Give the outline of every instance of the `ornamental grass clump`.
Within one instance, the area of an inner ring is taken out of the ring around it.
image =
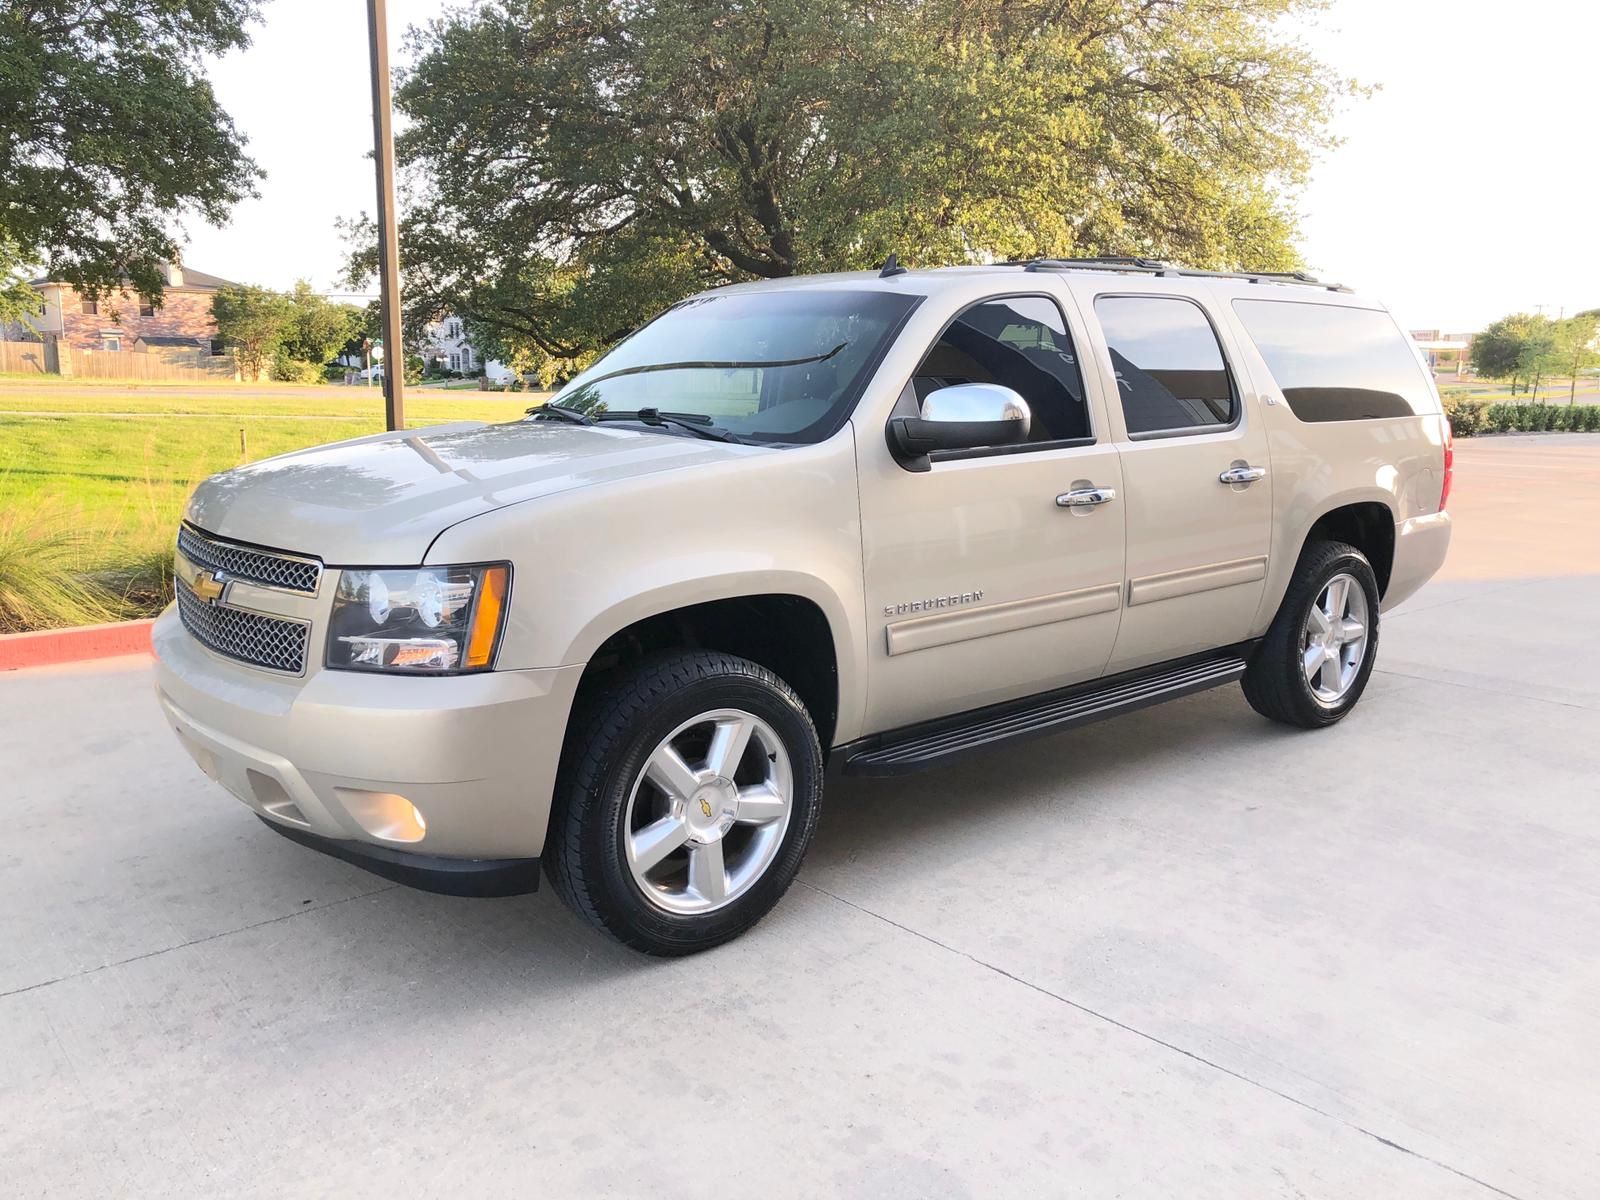
[[[113,621],[122,615],[120,602],[92,581],[80,576],[80,540],[65,524],[32,514],[15,511],[0,514],[0,634]]]

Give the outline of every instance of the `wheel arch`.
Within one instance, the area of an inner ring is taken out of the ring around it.
[[[1345,542],[1362,551],[1371,564],[1378,585],[1380,600],[1387,590],[1393,569],[1396,531],[1396,515],[1389,498],[1355,500],[1330,506],[1312,521],[1301,540],[1299,552],[1314,541],[1324,540]]]
[[[1363,551],[1371,562],[1382,599],[1392,577],[1396,534],[1396,496],[1380,487],[1349,490],[1326,498],[1319,506],[1279,517],[1280,531],[1275,538],[1267,585],[1253,626],[1256,637],[1265,632],[1280,607],[1292,581],[1297,564],[1306,547],[1316,540],[1343,540]]]
[[[766,666],[794,689],[808,709],[825,752],[841,728],[848,730],[858,721],[857,681],[847,653],[849,627],[838,599],[811,580],[763,575],[723,581],[723,587],[701,585],[687,593],[675,588],[634,596],[593,620],[581,633],[572,660],[586,663],[579,691],[595,686],[606,673],[625,668],[650,653],[672,649],[706,649],[731,654]]]

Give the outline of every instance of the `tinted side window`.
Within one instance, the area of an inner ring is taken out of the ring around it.
[[[1416,356],[1391,317],[1383,311],[1319,304],[1276,301],[1236,300],[1234,308],[1295,415],[1303,421],[1317,422],[1404,416],[1437,411]]]
[[[1012,297],[979,303],[961,313],[930,350],[912,379],[919,405],[933,390],[958,384],[980,382],[1001,384],[1018,392],[1029,404],[1032,414],[1029,443],[1050,442],[1091,437],[1077,355],[1056,302],[1044,297]]]
[[[1230,424],[1237,415],[1237,401],[1217,337],[1205,313],[1191,301],[1174,297],[1130,297],[1106,296],[1096,299],[1096,312],[1107,339],[1129,434],[1191,429]]]

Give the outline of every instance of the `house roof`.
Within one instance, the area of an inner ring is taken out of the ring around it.
[[[186,266],[181,267],[184,282],[180,285],[167,285],[163,291],[176,292],[192,291],[201,292],[215,291],[223,287],[239,287],[235,282]],[[47,276],[41,276],[30,281],[30,286],[37,288],[50,284],[64,284],[65,281],[53,279]]]

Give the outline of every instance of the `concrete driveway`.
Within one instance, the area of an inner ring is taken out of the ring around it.
[[[904,781],[852,782],[834,789],[803,876],[774,915],[743,941],[687,962],[652,962],[616,948],[567,915],[551,894],[505,901],[450,900],[400,889],[274,836],[190,766],[159,719],[144,661],[0,677],[0,1193],[27,1196],[712,1196],[1595,1197],[1600,1187],[1600,436],[1481,439],[1458,446],[1457,544],[1444,576],[1384,622],[1378,672],[1358,713],[1333,731],[1304,735],[1261,722],[1232,687]]]

